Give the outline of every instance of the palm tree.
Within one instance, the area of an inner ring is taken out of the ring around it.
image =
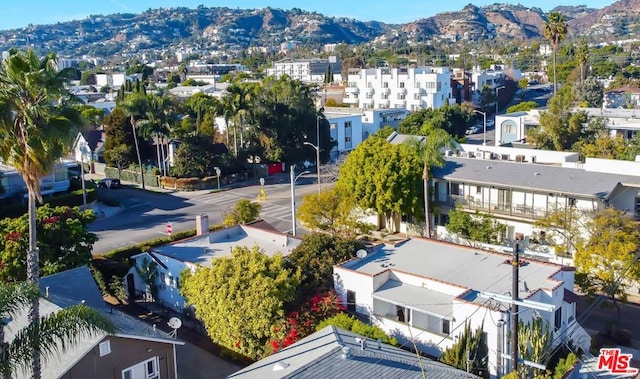
[[[37,285],[39,281],[39,255],[36,239],[36,199],[41,202],[40,180],[52,170],[56,162],[68,149],[72,140],[72,131],[82,124],[79,115],[69,104],[72,97],[65,87],[70,77],[71,70],[57,71],[55,54],[49,54],[40,59],[33,50],[25,51],[12,51],[9,56],[0,66],[0,160],[16,169],[22,177],[26,185],[28,193],[29,237],[29,250],[27,254],[27,280]],[[37,299],[32,302],[29,312],[29,322],[33,323],[39,321],[39,304]],[[33,349],[34,372],[39,378],[40,368],[39,349]]]
[[[576,50],[575,55],[580,67],[580,79],[581,83],[584,82],[585,75],[584,72],[584,68],[588,60],[589,54],[589,48],[584,37],[580,39],[580,42]]]
[[[431,222],[429,208],[430,208],[429,193],[429,187],[430,167],[442,167],[444,164],[444,159],[441,150],[452,145],[452,138],[444,129],[438,128],[434,128],[426,137],[425,141],[421,142],[416,139],[409,140],[423,160],[423,180],[425,223],[425,238],[431,238]]]
[[[144,168],[142,164],[136,127],[138,122],[143,118],[146,117],[149,105],[149,101],[146,95],[140,92],[135,92],[126,96],[122,104],[126,114],[128,114],[130,118],[130,122],[133,130],[134,143],[136,150],[138,162],[140,168],[142,189],[145,190],[144,173]]]
[[[95,310],[84,305],[78,304],[61,310],[57,312],[40,318],[15,333],[15,337],[9,342],[5,341],[4,328],[5,324],[0,324],[0,372],[4,378],[10,378],[12,373],[23,367],[27,367],[32,361],[32,346],[37,346],[44,358],[51,358],[55,355],[63,352],[72,345],[79,341],[81,337],[98,335],[103,332],[113,333],[113,325]],[[0,285],[0,319],[5,320],[17,317],[20,311],[35,301],[39,301],[39,293],[38,288],[35,284],[28,282],[20,282]],[[33,367],[33,378],[40,378],[40,373],[36,374],[36,367]]]
[[[553,48],[553,57],[554,79],[554,94],[556,93],[557,89],[556,58],[558,45],[567,37],[567,24],[566,19],[560,12],[551,12],[549,15],[548,20],[544,22],[544,29],[543,33],[545,38],[550,42]]]

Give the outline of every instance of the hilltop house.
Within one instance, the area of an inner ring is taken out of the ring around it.
[[[200,234],[194,237],[152,248],[146,252],[132,256],[130,260],[132,266],[125,278],[130,298],[136,298],[142,296],[151,297],[149,282],[145,283],[138,273],[136,267],[140,268],[153,262],[158,273],[159,283],[158,292],[154,300],[158,304],[182,314],[186,305],[185,300],[179,292],[179,282],[181,274],[185,269],[194,272],[199,266],[210,267],[213,260],[220,257],[229,257],[234,247],[252,247],[257,246],[270,256],[279,253],[286,256],[302,241],[298,238],[281,233],[264,221],[260,221],[249,224],[235,226],[208,233],[208,221],[200,218],[199,230]]]
[[[508,372],[509,362],[502,357],[509,354],[508,334],[510,329],[509,304],[505,301],[512,288],[511,278],[512,268],[510,255],[480,250],[476,248],[417,238],[399,242],[394,245],[380,245],[370,253],[334,267],[334,287],[343,302],[348,303],[348,309],[369,320],[403,343],[415,344],[421,352],[438,357],[443,350],[455,344],[467,323],[474,329],[481,327],[485,334],[488,347],[488,366],[492,378],[499,378]],[[519,317],[525,324],[535,317],[545,321],[553,335],[553,346],[570,341],[588,352],[591,338],[577,322],[574,288],[574,268],[528,260],[520,266],[519,297],[525,305],[520,306]],[[533,302],[543,305],[539,309],[532,309]]]
[[[305,379],[328,378],[356,379],[365,378],[395,378],[418,379],[426,377],[430,379],[472,379],[478,377],[458,369],[424,357],[419,359],[414,353],[370,339],[334,326],[328,326],[273,354],[227,377],[229,379],[247,379],[254,378],[269,379],[292,378]]]
[[[102,333],[92,336],[81,336],[78,342],[53,358],[42,361],[42,379],[59,378],[65,379],[80,378],[106,379],[111,378],[142,378],[177,379],[176,346],[184,343],[146,323],[112,308],[106,304],[87,266],[83,266],[42,278],[39,283],[44,296],[40,300],[40,315],[50,314],[72,305],[82,303],[97,310],[115,326],[115,332],[112,336]],[[19,330],[27,325],[27,310],[26,308],[4,326],[5,339],[11,341]],[[32,373],[28,370],[13,373],[18,378],[30,378]]]

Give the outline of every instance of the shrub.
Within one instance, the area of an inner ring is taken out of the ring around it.
[[[329,325],[331,325],[342,328],[375,340],[380,339],[381,342],[395,346],[398,346],[398,342],[396,338],[390,337],[380,328],[376,326],[366,324],[352,316],[345,313],[342,313],[320,322],[316,329],[316,330],[320,330]]]

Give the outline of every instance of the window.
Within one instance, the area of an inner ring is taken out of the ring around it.
[[[384,82],[383,84],[383,88],[389,88],[388,82]]]
[[[559,330],[561,326],[562,322],[562,307],[560,307],[555,311],[554,318],[554,326],[555,330]]]
[[[442,321],[442,334],[447,334],[447,336],[450,332],[450,320],[444,319]]]
[[[159,362],[158,357],[154,357],[150,359],[137,364],[126,369],[122,371],[122,379],[156,379],[160,377],[159,366]]]
[[[576,203],[576,198],[568,198],[568,203],[570,207],[575,207]]]
[[[476,186],[476,194],[481,194],[482,192],[482,187],[480,186]]]
[[[402,94],[398,94],[398,99],[400,100],[404,100],[406,96],[407,95]]]
[[[355,291],[347,290],[347,311],[351,312],[355,312],[356,296],[356,295]]]
[[[400,322],[406,323],[410,323],[411,318],[410,315],[410,310],[402,306],[400,306],[396,305],[396,312],[397,320]]]
[[[399,85],[400,88],[405,88],[405,83],[404,82],[400,82]]]
[[[104,341],[99,344],[99,355],[100,357],[110,354],[111,350],[110,345],[110,341],[108,340],[106,341]]]

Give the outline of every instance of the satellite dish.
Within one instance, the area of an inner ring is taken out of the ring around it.
[[[176,317],[171,317],[167,324],[173,329],[175,330],[179,329],[182,325],[182,321],[178,318]]]
[[[359,258],[365,258],[367,255],[369,253],[365,250],[363,249],[361,249],[356,252],[356,256]]]

